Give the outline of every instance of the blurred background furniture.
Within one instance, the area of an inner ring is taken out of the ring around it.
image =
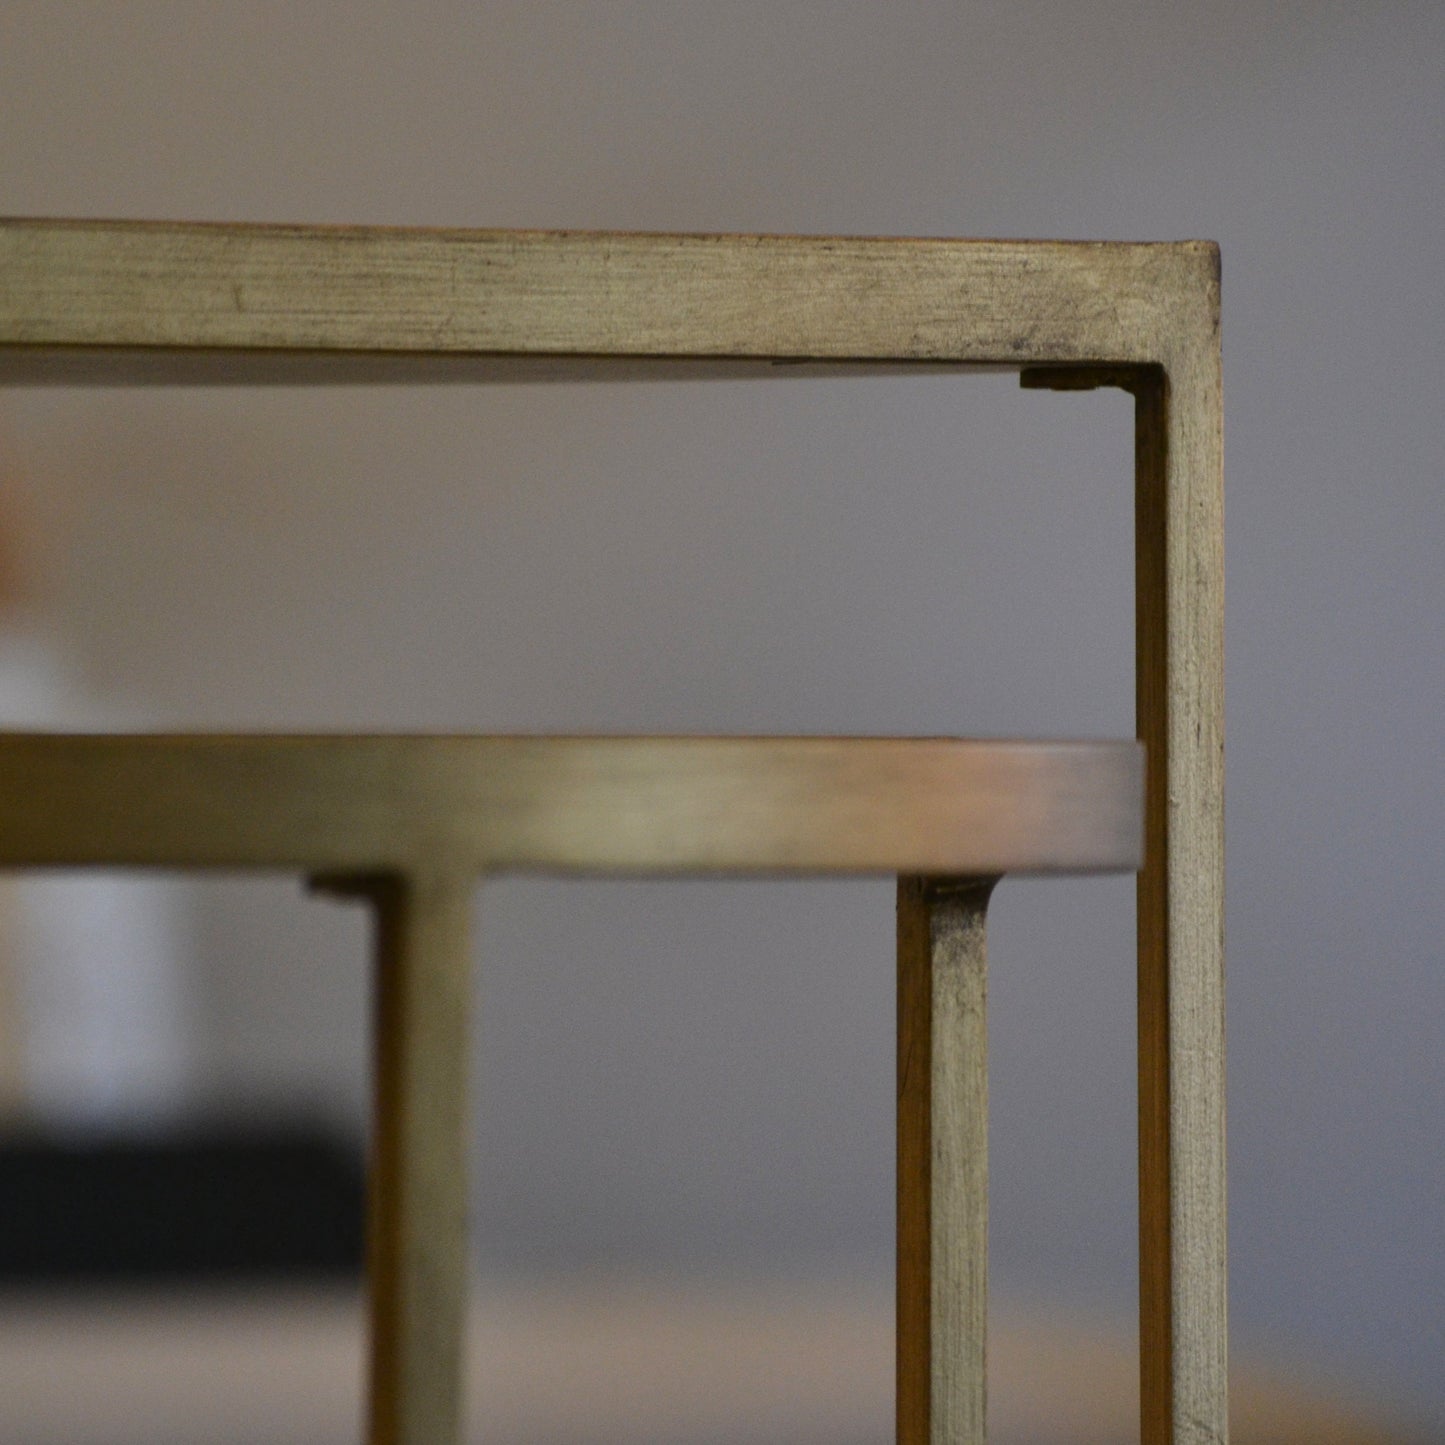
[[[642,1439],[716,1445],[879,1445],[893,1430],[893,1301],[890,1289],[845,1283],[779,1289],[736,1281],[694,1282],[621,1279],[491,1282],[470,1303],[467,1338],[468,1441],[480,1445],[617,1445]],[[273,1286],[200,1294],[147,1292],[121,1302],[49,1295],[0,1301],[0,1379],[7,1403],[0,1439],[34,1445],[191,1445],[198,1437],[224,1445],[353,1445],[363,1437],[365,1334],[364,1303],[354,1290]],[[1137,1348],[1127,1321],[1104,1324],[1094,1312],[1006,1304],[994,1314],[990,1345],[992,1395],[988,1433],[998,1445],[1120,1445],[1137,1438]],[[1362,1404],[1354,1380],[1257,1358],[1231,1371],[1231,1439],[1253,1445],[1421,1445],[1434,1438],[1379,1405]]]

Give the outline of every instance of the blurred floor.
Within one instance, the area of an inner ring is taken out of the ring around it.
[[[471,1323],[468,1372],[470,1439],[494,1445],[597,1445],[658,1439],[685,1445],[812,1445],[884,1442],[892,1437],[892,1287],[836,1284],[787,1286],[591,1280],[533,1286],[488,1284],[478,1292]],[[347,1291],[276,1290],[96,1297],[11,1296],[0,1301],[0,1442],[32,1445],[168,1445],[204,1440],[219,1445],[354,1442],[361,1438],[362,1323],[359,1300]],[[1120,1324],[1011,1307],[995,1311],[990,1380],[991,1440],[997,1445],[1103,1445],[1135,1439],[1134,1341]],[[1361,1398],[1236,1362],[1232,1409],[1234,1445],[1382,1445],[1422,1439]]]

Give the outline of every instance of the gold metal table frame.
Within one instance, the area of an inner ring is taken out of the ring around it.
[[[1138,892],[1139,1179],[1141,1418],[1144,1445],[1226,1440],[1223,901],[1222,464],[1218,250],[1212,245],[493,232],[0,220],[0,379],[13,384],[438,380],[669,373],[758,374],[784,363],[849,368],[1007,369],[1040,388],[1123,387],[1135,397],[1136,717],[1148,759],[1143,782],[1144,854]],[[982,1232],[987,1218],[981,1144],[983,909],[989,879],[1003,871],[1134,867],[1140,759],[1130,745],[970,744],[938,740],[45,738],[14,735],[0,742],[0,865],[290,866],[375,904],[379,963],[378,1101],[372,1204],[373,1441],[444,1441],[455,1437],[462,1249],[463,1032],[470,890],[475,874],[509,866],[605,872],[899,872],[899,1440],[912,1445],[983,1439]]]

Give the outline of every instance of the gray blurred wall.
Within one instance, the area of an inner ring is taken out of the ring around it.
[[[1223,244],[1227,455],[1231,1269],[1235,1339],[1341,1364],[1418,1397],[1445,1423],[1445,1192],[1441,855],[1445,692],[1441,373],[1445,373],[1445,8],[1435,5],[1046,3],[1037,5],[679,4],[64,6],[10,0],[0,12],[0,213],[42,215],[1159,239],[1211,237]],[[44,538],[53,616],[90,680],[175,726],[854,731],[1120,735],[1132,730],[1129,411],[1123,397],[1022,394],[1008,377],[380,391],[9,393],[0,398],[0,443]],[[888,885],[607,886],[500,882],[481,895],[478,1222],[488,1267],[884,1273],[891,1265],[891,898]],[[1112,880],[1005,885],[997,897],[994,951],[994,1257],[999,1290],[1126,1311],[1133,1293],[1131,890]],[[363,1107],[365,997],[363,920],[276,880],[198,889],[195,988],[206,1021],[196,1105],[310,1109],[353,1126]]]

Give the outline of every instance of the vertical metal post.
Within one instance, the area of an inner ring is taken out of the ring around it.
[[[472,967],[471,914],[474,880],[468,873],[441,870],[355,879],[326,879],[321,887],[370,902],[375,926],[375,1078],[368,1202],[367,1258],[370,1328],[368,1439],[371,1445],[454,1445],[461,1437],[463,1335],[467,1292],[467,1061]]]
[[[896,1431],[897,1445],[984,1445],[986,1411],[988,1111],[986,908],[994,880],[900,878],[898,894],[897,1378]]]

